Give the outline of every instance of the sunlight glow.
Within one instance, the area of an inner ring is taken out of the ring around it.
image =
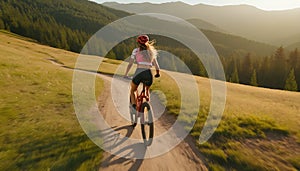
[[[257,7],[258,8],[264,10],[284,10],[289,9],[300,8],[300,0],[182,0],[182,2],[192,5],[199,4],[204,4],[217,6],[232,5],[236,5],[245,4]],[[121,3],[141,3],[146,2],[148,1],[142,0],[95,0],[91,0],[100,3],[109,2],[113,2],[113,1]],[[156,3],[175,2],[176,2],[176,0],[152,0],[150,1],[147,2]]]

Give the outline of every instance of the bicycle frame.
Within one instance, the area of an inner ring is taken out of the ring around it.
[[[137,122],[137,118],[140,117],[140,113],[142,113],[141,108],[142,105],[144,101],[144,98],[148,103],[149,99],[149,94],[148,90],[146,93],[146,88],[145,84],[143,84],[143,88],[141,92],[139,93],[141,94],[138,94],[138,90],[137,89],[135,96],[136,94],[136,108],[137,112],[136,119]],[[142,125],[144,122],[144,116],[142,116],[140,121]]]
[[[148,89],[143,83],[143,87],[141,92],[140,93],[137,89],[136,91],[134,95],[135,95],[136,99],[136,112],[132,111],[133,109],[130,103],[130,109],[131,121],[133,128],[137,125],[138,119],[138,117],[140,117],[141,131],[145,146],[146,145],[147,146],[151,145],[153,140],[154,132],[153,116],[151,107],[149,103],[150,98]]]

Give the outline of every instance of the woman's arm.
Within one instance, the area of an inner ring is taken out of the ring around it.
[[[126,70],[125,75],[125,77],[127,77],[130,70],[134,62],[134,59],[130,58],[129,63]]]
[[[153,59],[153,63],[155,67],[156,71],[156,73],[155,77],[160,77],[159,71],[160,69],[159,65],[156,59]]]

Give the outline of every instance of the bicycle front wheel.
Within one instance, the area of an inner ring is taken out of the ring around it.
[[[141,122],[141,129],[142,135],[144,142],[145,145],[147,146],[151,145],[153,140],[154,130],[153,117],[151,108],[148,102],[144,102],[141,107],[141,111],[143,116],[143,122]]]

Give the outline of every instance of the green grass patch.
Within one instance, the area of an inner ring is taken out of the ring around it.
[[[228,164],[227,162],[228,167],[235,168],[233,169],[240,170],[248,171],[259,170],[267,170],[263,165],[263,163],[260,163],[257,159],[253,158],[253,156],[246,154],[243,153],[239,151],[229,150],[227,150],[228,160]]]
[[[208,167],[210,171],[226,171],[224,170],[226,169],[221,166],[217,164],[211,163],[208,164],[209,167]]]
[[[225,164],[227,161],[227,156],[223,150],[222,149],[214,148],[209,149],[211,148],[204,149],[206,148],[202,148],[201,150],[202,154],[211,159],[211,161],[218,163]]]
[[[246,138],[266,138],[267,133],[275,134],[278,136],[288,136],[290,132],[286,129],[279,126],[274,123],[276,122],[272,120],[267,118],[261,118],[254,116],[240,116],[238,117],[224,117],[219,126],[215,132],[212,138],[215,140],[218,139],[233,139],[240,140]]]
[[[298,170],[300,170],[300,155],[296,156],[292,157],[294,158],[289,159],[290,163]]]
[[[288,161],[288,157],[291,149],[283,150],[287,146],[281,144],[285,138],[290,137],[290,134],[288,130],[277,125],[274,120],[267,118],[261,118],[253,116],[243,116],[233,117],[225,116],[217,129],[209,141],[198,146],[200,151],[206,156],[208,161],[218,166],[218,165],[231,170],[265,170],[276,169],[280,170],[291,169],[291,167],[285,164],[289,163],[297,168],[296,164],[292,164],[292,161]],[[194,129],[192,135],[195,133],[197,138],[200,133]],[[247,141],[254,142],[250,145],[245,145],[244,142]],[[278,141],[278,145],[268,139],[274,139],[274,141]],[[276,165],[269,164],[274,162],[278,164]],[[294,163],[297,160],[293,160]],[[253,143],[257,141],[257,143]]]

